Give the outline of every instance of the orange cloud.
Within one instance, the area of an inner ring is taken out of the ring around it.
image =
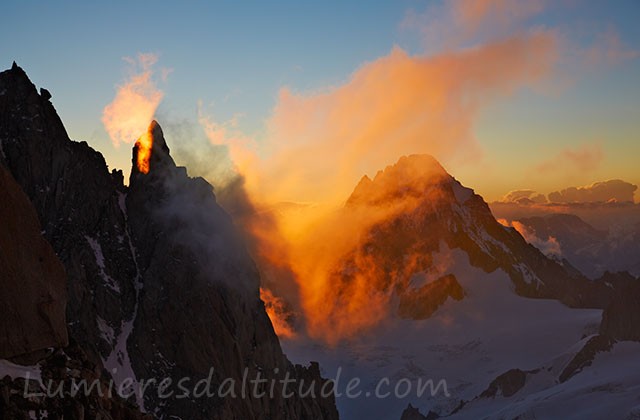
[[[428,153],[442,160],[458,159],[469,162],[478,159],[480,149],[473,134],[475,120],[482,108],[522,87],[536,85],[552,73],[557,56],[556,38],[553,32],[537,31],[518,35],[477,47],[434,55],[411,55],[396,46],[388,55],[359,67],[346,83],[310,94],[296,93],[286,87],[280,91],[277,103],[268,121],[266,136],[253,144],[236,130],[233,121],[218,122],[201,113],[199,120],[212,143],[227,145],[249,196],[257,209],[255,216],[244,219],[244,226],[251,232],[256,243],[254,253],[260,265],[289,272],[297,283],[298,301],[293,306],[302,310],[307,333],[334,342],[376,325],[388,313],[389,292],[370,286],[385,275],[373,266],[367,255],[353,251],[360,248],[363,234],[369,227],[416,203],[403,202],[391,207],[368,206],[349,213],[338,210],[365,173],[374,173],[402,155]],[[357,269],[347,282],[340,278],[338,269],[348,253]],[[263,223],[266,213],[270,223]]]
[[[544,1],[538,0],[455,0],[450,2],[451,6],[455,12],[456,19],[466,27],[476,31],[480,26],[488,24],[498,23],[505,26],[519,22],[539,13],[544,9]]]
[[[123,142],[129,144],[136,140],[141,134],[145,133],[148,126],[152,120],[156,110],[163,97],[163,93],[158,87],[153,78],[154,73],[153,66],[157,63],[158,55],[151,53],[139,53],[136,59],[128,57],[123,58],[129,64],[129,76],[123,84],[118,86],[115,98],[103,110],[102,121],[113,143],[117,147]],[[162,69],[161,76],[165,81],[170,70]]]
[[[521,35],[477,48],[430,57],[409,55],[399,48],[394,48],[389,55],[364,65],[354,73],[347,84],[314,94],[297,94],[286,88],[281,90],[278,103],[268,123],[268,134],[262,145],[265,151],[261,159],[253,159],[251,167],[240,168],[251,192],[269,191],[269,198],[279,200],[335,202],[344,199],[363,173],[369,173],[387,165],[392,158],[411,153],[429,153],[443,160],[455,157],[462,159],[477,159],[479,151],[473,132],[473,124],[479,110],[497,98],[511,93],[521,86],[534,84],[549,74],[556,58],[555,37],[550,32],[538,32],[527,35]]]
[[[217,146],[222,145],[227,146],[230,158],[237,167],[248,167],[255,158],[256,144],[253,139],[243,134],[238,128],[238,122],[241,116],[240,114],[235,114],[231,119],[221,122],[216,121],[212,115],[206,112],[201,101],[198,101],[198,122],[203,129],[210,143]]]
[[[562,256],[561,246],[555,237],[550,236],[546,239],[539,238],[534,231],[530,229],[525,225],[520,222],[515,220],[510,222],[504,219],[499,219],[498,221],[505,226],[511,226],[529,243],[539,249],[541,252],[550,257],[561,258]]]
[[[292,315],[288,309],[284,300],[275,296],[270,290],[260,287],[260,298],[264,301],[265,309],[273,325],[275,333],[282,339],[288,339],[295,338],[296,334],[291,324],[291,319]]]

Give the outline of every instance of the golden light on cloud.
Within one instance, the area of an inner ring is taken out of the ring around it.
[[[163,93],[158,87],[153,77],[154,75],[153,66],[157,63],[158,55],[151,53],[139,53],[136,59],[126,57],[125,60],[129,66],[129,74],[127,79],[123,84],[118,86],[115,98],[103,109],[102,122],[115,147],[123,143],[129,144],[138,139],[141,133],[146,133],[147,127],[153,118],[155,112],[163,97]],[[167,70],[162,69],[162,78],[166,78]]]
[[[361,247],[369,228],[403,210],[395,206],[367,206],[346,215],[341,207],[363,174],[380,170],[404,154],[427,153],[442,159],[458,159],[468,162],[478,158],[480,151],[473,133],[474,120],[483,107],[523,86],[535,85],[549,75],[557,57],[556,38],[553,32],[535,31],[514,36],[474,48],[448,52],[432,56],[413,56],[396,47],[387,55],[360,67],[345,84],[312,94],[297,94],[286,88],[282,89],[272,115],[267,123],[267,134],[260,144],[262,152],[236,133],[232,122],[218,123],[200,114],[200,122],[213,144],[227,144],[238,171],[245,178],[245,189],[261,216],[245,222],[256,243],[256,257],[260,264],[287,268],[297,283],[299,307],[303,314],[307,333],[331,343],[353,336],[377,324],[389,311],[389,293],[376,287],[376,283],[383,284],[385,274],[374,266],[366,254],[353,252]],[[352,256],[353,273],[346,282],[339,270],[347,254]],[[269,213],[273,223],[260,223],[265,213]]]
[[[526,35],[520,35],[472,49],[432,56],[412,56],[396,47],[386,56],[364,65],[354,73],[348,83],[317,94],[297,94],[286,88],[281,90],[277,104],[268,123],[268,134],[261,146],[266,152],[264,158],[243,159],[247,164],[237,163],[251,193],[261,200],[290,201],[317,201],[336,204],[345,199],[361,175],[384,167],[397,157],[414,153],[429,153],[441,159],[457,158],[461,160],[477,159],[480,151],[473,132],[474,121],[480,109],[499,97],[509,94],[519,87],[534,84],[550,72],[556,57],[556,40],[553,33],[541,31]]]
[[[494,24],[497,22],[502,25],[506,25],[518,22],[541,12],[544,7],[544,0],[451,0],[450,3],[458,22],[471,30],[477,30],[479,26],[488,22]]]

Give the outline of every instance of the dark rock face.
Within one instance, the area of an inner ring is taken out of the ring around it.
[[[400,420],[434,420],[440,417],[435,414],[436,413],[431,412],[426,416],[422,415],[418,409],[409,404],[407,408],[403,412]]]
[[[519,369],[512,369],[497,377],[480,396],[482,398],[501,396],[508,398],[516,394],[521,389],[524,387],[526,381],[527,373]]]
[[[124,214],[121,206],[123,186],[117,184],[109,173],[102,155],[85,144],[71,141],[52,104],[39,94],[22,69],[16,66],[0,74],[0,119],[0,163],[4,163],[30,199],[38,214],[46,238],[52,246],[67,270],[69,302],[67,312],[70,334],[79,341],[87,345],[87,351],[97,358],[108,356],[109,346],[101,335],[98,323],[99,318],[119,332],[121,322],[132,317],[135,300],[134,282],[136,271],[130,248]]]
[[[30,201],[8,171],[0,166],[0,247],[0,276],[1,282],[0,305],[2,312],[0,319],[0,359],[6,359],[27,354],[50,347],[62,347],[67,345],[68,339],[65,315],[67,296],[65,270],[49,244],[42,236],[37,215]]]
[[[131,397],[157,418],[167,418],[171,415],[192,419],[263,419],[338,419],[333,397],[283,397],[282,393],[253,397],[248,389],[246,397],[177,398],[176,382],[186,377],[191,388],[199,380],[207,379],[212,367],[211,387],[214,391],[226,379],[235,380],[237,395],[246,367],[248,378],[282,379],[286,375],[295,381],[316,382],[318,390],[323,383],[318,366],[293,366],[284,356],[259,296],[259,275],[229,217],[218,205],[210,185],[202,179],[188,178],[185,168],[175,167],[159,126],[154,121],[148,130],[154,139],[149,172],[145,174],[136,169],[135,162],[141,144],[134,147],[134,164],[129,187],[124,187],[121,171],[109,173],[103,157],[86,144],[70,140],[45,91],[40,96],[21,68],[16,66],[0,75],[0,166],[6,167],[33,203],[48,240],[66,268],[69,298],[67,314],[70,335],[86,357],[87,363],[92,363],[118,383],[130,378],[139,385],[141,380],[170,378],[174,385],[172,398],[159,398],[156,385],[149,387],[142,398]]]
[[[134,371],[144,377],[163,377],[205,379],[212,367],[214,388],[228,378],[242,378],[246,367],[248,378],[255,378],[259,371],[264,378],[279,380],[287,370],[296,378],[305,377],[321,385],[319,370],[292,366],[284,356],[260,298],[258,273],[229,217],[216,202],[211,186],[203,178],[189,179],[184,168],[177,168],[170,155],[161,129],[155,120],[148,129],[154,139],[149,172],[145,174],[138,171],[136,165],[138,149],[134,149],[134,163],[126,205],[132,240],[137,253],[137,263],[142,275],[142,292],[130,345]],[[150,397],[148,406],[156,406],[165,403],[165,414],[180,415],[196,404],[199,410],[190,418],[255,418],[264,415],[276,418],[336,418],[337,414],[330,401],[285,399],[277,394],[272,398],[248,398],[231,401],[221,399],[157,401]]]
[[[400,317],[418,320],[429,318],[440,306],[444,304],[449,297],[458,301],[462,300],[464,296],[464,291],[454,275],[450,274],[426,284],[419,288],[406,291],[400,296],[400,300],[398,308],[398,313]]]
[[[591,365],[597,353],[609,351],[612,347],[615,341],[605,335],[597,335],[590,338],[580,351],[576,354],[563,370],[558,378],[560,382],[564,382],[580,372],[583,369]]]
[[[640,341],[640,279],[634,279],[627,275],[621,274],[616,275],[608,274],[603,277],[603,281],[611,283],[608,279],[612,277],[624,277],[626,280],[625,285],[617,287],[614,295],[609,305],[604,311],[600,329],[600,333],[615,340],[621,340]]]

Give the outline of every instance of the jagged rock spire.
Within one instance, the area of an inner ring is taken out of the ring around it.
[[[164,138],[164,134],[160,125],[155,119],[149,125],[146,131],[138,140],[135,144],[132,150],[132,165],[130,185],[134,184],[136,179],[141,175],[152,175],[161,171],[172,170],[176,167],[175,163],[170,155],[170,150]]]

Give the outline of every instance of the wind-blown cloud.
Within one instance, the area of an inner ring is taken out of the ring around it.
[[[517,35],[474,48],[448,52],[434,56],[412,55],[397,47],[387,55],[362,66],[344,84],[310,94],[296,93],[286,87],[280,91],[277,104],[267,123],[267,135],[252,147],[237,132],[232,122],[217,123],[212,118],[201,115],[200,122],[213,144],[228,144],[230,154],[244,179],[244,186],[258,210],[254,216],[245,218],[243,226],[253,234],[255,246],[254,255],[262,264],[291,274],[299,289],[297,307],[304,311],[308,333],[334,342],[375,324],[388,309],[386,299],[373,299],[365,277],[354,288],[348,317],[342,317],[339,330],[331,326],[331,306],[322,304],[324,299],[331,299],[331,273],[344,255],[356,246],[360,233],[380,214],[362,215],[341,226],[332,211],[346,199],[364,173],[373,173],[401,155],[428,153],[443,159],[474,160],[481,151],[473,134],[473,127],[479,111],[484,107],[524,86],[534,85],[549,75],[556,59],[556,41],[553,32],[536,31]],[[304,206],[281,206],[280,202],[317,203]],[[264,223],[263,216],[267,212],[270,217],[269,223]],[[332,244],[329,249],[320,244]],[[276,288],[284,287],[277,281]]]
[[[556,33],[545,30],[525,30],[469,48],[448,50],[435,54],[411,54],[396,46],[389,54],[364,64],[353,73],[345,83],[309,93],[297,92],[285,86],[279,93],[275,108],[268,119],[264,136],[251,143],[235,128],[233,121],[220,122],[202,112],[199,119],[212,144],[225,144],[244,182],[243,186],[257,211],[243,220],[243,225],[255,237],[255,258],[265,266],[289,273],[296,283],[299,302],[292,306],[304,311],[308,333],[334,342],[375,324],[388,309],[386,298],[374,299],[365,274],[353,287],[348,316],[342,317],[339,330],[330,321],[335,318],[330,305],[323,304],[335,293],[331,280],[332,272],[346,254],[357,247],[362,233],[376,220],[386,215],[389,209],[366,209],[373,213],[345,219],[336,216],[335,209],[343,204],[364,174],[373,174],[403,155],[426,153],[445,161],[473,162],[482,154],[474,134],[474,126],[479,113],[486,107],[522,88],[536,86],[552,75],[558,55]],[[264,223],[264,213],[269,215],[269,223]],[[368,273],[368,268],[363,266],[362,273]]]
[[[525,20],[534,16],[543,11],[545,4],[545,0],[450,0],[441,2],[432,2],[423,12],[409,11],[400,25],[401,29],[420,32],[427,49],[431,51],[439,51],[471,45],[475,45],[513,33],[514,29]]]
[[[624,45],[614,28],[610,27],[597,35],[593,43],[588,49],[584,51],[584,64],[590,67],[610,66],[614,66],[625,61],[634,59],[640,57],[640,50],[634,49]]]
[[[231,119],[221,122],[216,120],[210,112],[206,112],[201,101],[198,101],[198,121],[212,146],[226,146],[228,149],[229,156],[234,164],[241,169],[249,166],[255,158],[257,146],[254,140],[250,137],[245,135],[238,127],[238,122],[242,115],[240,114],[234,114]]]
[[[262,143],[265,158],[243,158],[247,165],[240,168],[252,193],[268,191],[271,199],[306,201],[339,201],[345,198],[363,173],[371,173],[386,165],[395,157],[416,153],[429,153],[441,159],[456,157],[469,160],[478,156],[479,148],[473,133],[473,127],[478,111],[498,98],[508,95],[523,86],[533,85],[550,74],[556,57],[556,44],[553,32],[538,32],[517,35],[501,41],[466,50],[431,56],[413,56],[396,46],[388,55],[364,65],[353,74],[347,83],[314,94],[296,93],[287,87],[280,91],[278,102],[268,123],[268,135]]]
[[[562,253],[560,244],[554,236],[550,236],[546,239],[539,238],[534,231],[530,229],[519,221],[509,221],[505,219],[497,219],[501,224],[508,227],[513,227],[526,241],[540,250],[544,254],[549,257],[562,258]]]
[[[535,167],[536,171],[541,174],[552,174],[556,177],[558,174],[569,175],[577,173],[584,173],[591,172],[597,169],[603,161],[605,156],[604,152],[599,144],[592,145],[586,144],[575,148],[565,148],[553,157],[539,164]]]
[[[145,132],[154,115],[157,108],[163,97],[163,92],[158,88],[153,69],[158,60],[158,55],[153,53],[140,53],[136,58],[124,57],[129,67],[127,79],[123,84],[118,86],[115,98],[103,109],[102,122],[113,143],[117,147],[123,142],[128,144],[133,142]],[[166,80],[170,70],[161,68],[161,80]]]

